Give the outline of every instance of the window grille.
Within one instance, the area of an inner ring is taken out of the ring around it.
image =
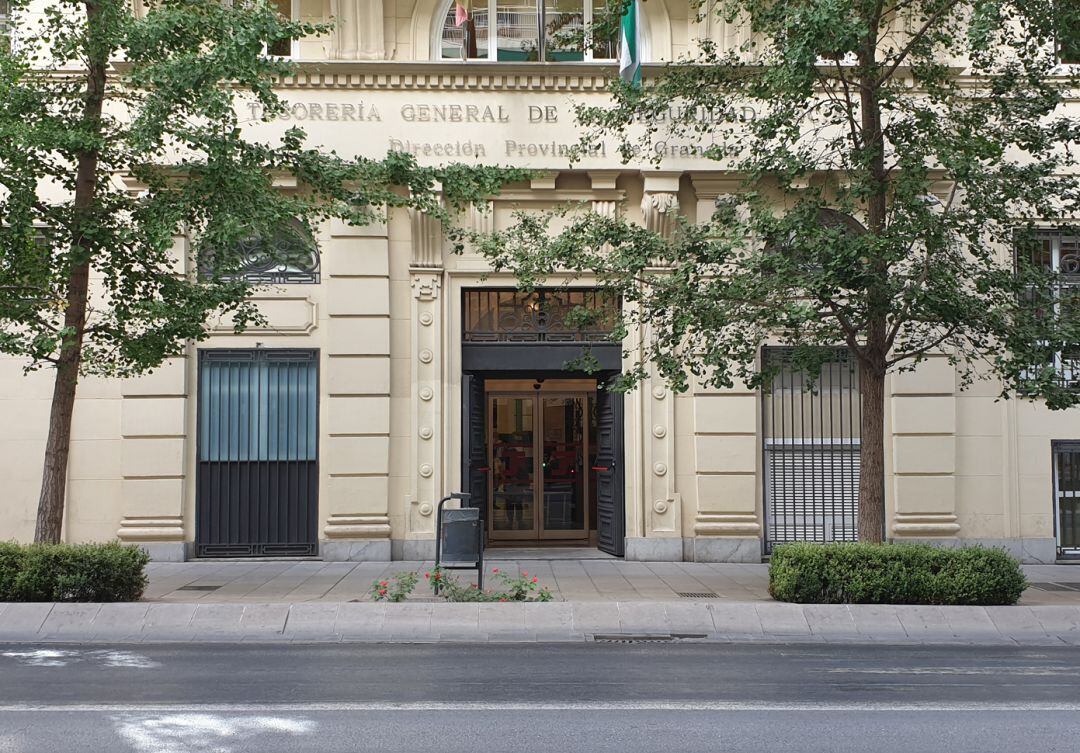
[[[856,541],[858,536],[858,494],[860,474],[861,420],[858,362],[847,349],[836,349],[815,377],[793,366],[791,348],[765,348],[763,354],[764,365],[774,371],[771,383],[762,388],[764,487],[766,518],[765,550],[769,553],[775,545],[797,541]]]

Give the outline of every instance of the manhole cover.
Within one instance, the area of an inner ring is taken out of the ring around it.
[[[717,594],[710,592],[677,592],[677,596],[684,598],[704,599],[707,598],[716,598]]]
[[[185,585],[175,590],[184,591],[213,591],[221,588],[221,585]]]

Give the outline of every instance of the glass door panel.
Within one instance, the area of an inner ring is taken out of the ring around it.
[[[490,526],[492,538],[536,538],[536,470],[535,399],[532,395],[525,397],[492,397],[490,403],[490,441],[492,485]]]
[[[587,431],[586,396],[541,397],[543,442],[542,463],[542,524],[544,538],[584,538],[587,534],[587,475],[584,463],[587,444]]]

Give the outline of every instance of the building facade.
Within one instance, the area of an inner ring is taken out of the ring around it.
[[[800,374],[783,369],[773,391],[695,388],[678,395],[657,379],[624,396],[601,389],[623,366],[619,347],[604,343],[604,331],[581,331],[563,321],[571,306],[611,306],[583,279],[573,291],[523,294],[475,253],[451,254],[438,222],[422,213],[400,210],[372,227],[327,221],[312,238],[292,227],[271,242],[294,244],[290,264],[262,264],[255,252],[249,269],[267,325],[237,335],[223,319],[207,339],[142,379],[83,379],[75,411],[65,529],[66,541],[121,540],[145,545],[155,558],[305,556],[334,560],[431,558],[436,504],[449,491],[468,491],[483,506],[490,545],[595,547],[631,559],[759,562],[777,541],[854,539],[859,437],[857,367],[840,350],[811,392]],[[335,33],[272,51],[298,59],[298,73],[279,87],[290,106],[287,116],[266,124],[251,110],[251,132],[267,136],[301,124],[313,142],[345,154],[380,156],[389,149],[412,152],[422,164],[480,162],[535,167],[537,176],[469,212],[462,222],[478,230],[508,226],[514,212],[582,201],[599,213],[620,214],[660,233],[672,231],[675,214],[702,220],[742,182],[702,156],[701,143],[662,141],[663,165],[623,164],[609,143],[570,166],[568,150],[577,140],[573,104],[603,104],[615,49],[566,50],[537,33],[536,5],[491,0],[471,3],[469,23],[456,25],[453,0],[282,0],[281,11],[315,21],[335,19]],[[893,539],[1004,545],[1029,563],[1080,553],[1080,411],[1052,412],[1036,402],[997,401],[998,385],[983,381],[962,392],[948,360],[934,357],[913,373],[890,377],[887,389],[887,535]],[[50,372],[25,373],[20,361],[2,356],[0,373],[0,473],[4,479],[0,539],[32,539],[52,381]],[[697,22],[689,2],[657,0],[641,4],[645,63],[675,59],[705,37],[723,47],[741,44],[743,31],[717,21]],[[1048,263],[1071,270],[1080,252],[1080,240],[1047,227]],[[556,0],[544,12],[566,24],[589,23],[592,7],[577,0]],[[588,342],[602,369],[588,374],[563,368]],[[776,348],[763,350],[762,358],[785,358]]]

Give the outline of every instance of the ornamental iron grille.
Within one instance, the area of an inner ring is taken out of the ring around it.
[[[560,343],[587,342],[609,342],[618,319],[619,304],[617,296],[596,289],[520,291],[519,290],[466,290],[463,297],[464,341],[474,343],[520,343],[537,342]]]
[[[1055,526],[1057,533],[1057,544],[1059,556],[1080,557],[1080,442],[1053,442],[1055,516]]]
[[[860,442],[861,410],[857,361],[846,348],[835,349],[818,374],[813,376],[792,364],[792,348],[764,348],[762,357],[766,367],[773,375],[771,384],[762,387],[764,498],[766,515],[765,550],[767,554],[778,544],[799,541],[831,542],[836,541],[856,541],[858,536],[857,512],[860,471]]]
[[[233,248],[231,260],[236,270],[226,275],[226,279],[242,279],[253,284],[316,284],[320,282],[320,256],[317,243],[308,227],[300,221],[294,218],[286,221],[270,234],[254,234],[238,242]]]
[[[1016,261],[1018,268],[1028,265],[1042,271],[1058,275],[1056,288],[1050,290],[1040,290],[1033,286],[1026,293],[1029,301],[1038,301],[1042,314],[1052,309],[1055,316],[1061,317],[1080,314],[1080,235],[1070,232],[1059,231],[1055,232],[1042,232],[1029,239],[1020,240],[1016,248]],[[1064,386],[1073,389],[1080,389],[1080,348],[1072,344],[1048,344],[1045,353],[1045,361],[1032,369],[1036,370],[1051,365]]]

